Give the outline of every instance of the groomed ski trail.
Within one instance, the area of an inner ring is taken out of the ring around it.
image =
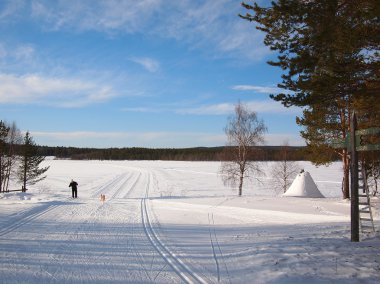
[[[207,283],[203,278],[193,271],[178,257],[162,242],[156,233],[152,225],[150,218],[148,202],[149,193],[150,185],[152,178],[151,174],[148,174],[147,181],[145,197],[141,199],[141,209],[142,223],[146,234],[151,243],[163,258],[185,283],[193,284],[194,283],[200,283],[204,284]]]

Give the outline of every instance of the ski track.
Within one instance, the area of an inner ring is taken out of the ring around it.
[[[231,283],[230,277],[226,261],[221,249],[215,228],[215,224],[214,217],[213,213],[208,213],[209,229],[210,240],[212,248],[214,260],[215,260],[216,267],[217,281],[221,283],[222,277],[222,275],[221,270],[224,269],[224,273],[227,277],[228,281],[228,283]]]
[[[148,201],[150,185],[152,178],[151,173],[147,179],[146,193],[145,198],[141,198],[141,209],[142,223],[144,227],[144,230],[151,243],[156,249],[162,257],[168,264],[177,274],[185,283],[207,283],[203,278],[193,271],[163,243],[157,235],[153,227],[149,216]]]
[[[16,220],[12,219],[8,221],[6,225],[0,230],[0,237],[4,237],[3,236],[12,232],[18,228],[22,226],[26,225],[30,223],[37,218],[47,213],[55,208],[60,205],[56,205],[44,204],[44,205],[25,211],[20,218],[15,218]]]
[[[23,211],[3,224],[0,230],[0,239],[5,246],[17,246],[20,240],[28,240],[29,252],[25,253],[22,245],[13,252],[4,250],[9,257],[7,262],[0,263],[3,268],[1,275],[7,279],[6,283],[28,282],[33,283],[84,283],[113,281],[147,283],[207,283],[204,279],[196,273],[169,249],[170,244],[164,244],[159,237],[153,221],[150,216],[154,214],[149,204],[149,193],[158,183],[151,171],[129,170],[117,175],[106,181],[85,200],[68,198],[63,202],[48,202]],[[27,265],[20,265],[18,259],[26,257],[35,259]],[[106,194],[106,202],[102,202],[98,199],[100,194]],[[15,275],[13,271],[19,271],[23,276]]]
[[[285,274],[284,283],[295,283],[286,278],[295,271],[310,280],[311,276],[328,275],[327,280],[335,279],[337,271],[341,273],[337,283],[350,283],[365,282],[367,272],[371,281],[380,268],[376,257],[371,256],[369,262],[357,269],[351,268],[351,263],[360,263],[358,259],[369,254],[376,254],[377,248],[351,245],[353,253],[345,251],[345,236],[349,235],[345,220],[335,223],[342,213],[330,211],[331,204],[313,200],[310,204],[318,214],[334,222],[319,225],[287,222],[288,217],[270,216],[276,220],[268,219],[268,211],[232,207],[235,196],[213,197],[214,184],[207,180],[213,176],[208,174],[193,177],[194,170],[173,170],[163,167],[161,162],[148,164],[116,163],[107,164],[104,175],[88,171],[81,184],[79,199],[65,198],[58,194],[47,200],[15,201],[18,211],[8,202],[0,213],[0,283],[246,283],[254,279],[258,284]],[[199,196],[205,197],[203,190],[209,194],[209,203],[203,204]],[[100,194],[106,194],[106,202],[99,201]],[[230,220],[234,221],[232,226],[222,225]],[[262,202],[247,197],[247,202]],[[61,190],[67,195],[67,185],[62,181],[65,191]],[[202,191],[192,196],[189,192]],[[315,232],[318,225],[318,239]],[[348,277],[342,271],[348,271]]]

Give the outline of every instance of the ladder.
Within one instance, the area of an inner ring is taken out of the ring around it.
[[[359,188],[358,186],[359,192],[358,196],[359,200],[359,214],[361,233],[374,233],[375,231],[370,201],[369,190],[367,182],[366,170],[365,169],[363,161],[359,168],[358,178]]]

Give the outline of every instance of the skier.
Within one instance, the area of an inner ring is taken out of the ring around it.
[[[76,181],[72,180],[71,179],[71,184],[70,182],[69,187],[72,187],[72,198],[77,198],[77,189],[78,183]]]

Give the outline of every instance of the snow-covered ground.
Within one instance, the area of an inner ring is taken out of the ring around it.
[[[87,161],[47,160],[50,167],[47,178],[24,193],[0,194],[0,283],[259,283],[380,283],[380,234],[365,236],[360,243],[350,243],[350,203],[341,199],[341,164],[336,163],[327,168],[323,167],[316,168],[309,163],[301,163],[302,167],[311,174],[319,189],[326,198],[311,198],[281,197],[277,195],[270,176],[246,184],[243,190],[243,197],[237,197],[236,190],[224,186],[217,173],[220,164],[215,162],[113,161]],[[73,177],[79,184],[78,199],[72,199],[68,185]],[[379,199],[373,199],[376,206],[375,217],[377,231],[380,225]],[[99,201],[100,194],[106,194],[106,202]],[[269,174],[272,163],[263,164]]]

